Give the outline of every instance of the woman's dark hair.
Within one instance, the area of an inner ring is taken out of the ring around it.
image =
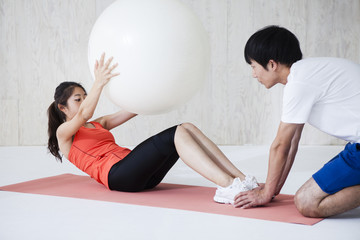
[[[299,42],[295,35],[288,30],[284,28],[277,26],[268,26],[258,31],[251,36],[245,45],[244,56],[247,63],[250,64],[252,59],[261,65],[266,69],[268,63],[271,59],[277,62],[285,65],[289,67],[295,62],[302,59],[302,54]]]
[[[55,156],[56,159],[62,162],[62,157],[59,152],[59,148],[58,141],[56,136],[56,132],[59,126],[66,121],[66,115],[58,108],[58,104],[65,106],[67,106],[67,101],[73,93],[75,87],[80,87],[86,92],[84,88],[78,83],[72,82],[63,82],[56,88],[54,96],[54,101],[49,107],[47,111],[48,115],[48,137],[49,135],[48,144],[48,148],[51,154]]]

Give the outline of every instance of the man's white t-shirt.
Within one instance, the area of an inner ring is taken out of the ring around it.
[[[309,58],[294,63],[291,68],[287,83],[284,89],[283,104],[283,111],[281,121],[287,123],[296,123],[301,124],[307,122],[322,131],[331,135],[347,141],[360,143],[360,65],[354,63],[346,59],[332,58]]]

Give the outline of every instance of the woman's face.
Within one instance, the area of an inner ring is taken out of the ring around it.
[[[82,88],[78,87],[75,87],[72,94],[68,99],[67,102],[67,106],[64,106],[61,110],[65,113],[67,120],[71,120],[77,113],[79,110],[81,103],[83,102],[87,95]]]

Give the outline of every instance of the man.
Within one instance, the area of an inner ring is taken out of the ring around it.
[[[271,146],[270,150],[268,174],[265,184],[251,191],[241,193],[236,196],[234,205],[237,207],[248,208],[268,203],[275,195],[279,194],[294,161],[304,124],[307,122],[322,131],[349,142],[341,153],[326,164],[307,181],[297,192],[295,196],[295,203],[298,209],[304,216],[313,217],[326,217],[341,213],[360,206],[360,65],[354,63],[344,59],[332,58],[311,58],[302,60],[302,55],[297,37],[286,29],[276,26],[269,26],[252,35],[245,46],[245,59],[251,66],[253,70],[253,77],[266,87],[270,88],[279,83],[285,85],[283,100],[283,110],[281,120],[276,137]]]

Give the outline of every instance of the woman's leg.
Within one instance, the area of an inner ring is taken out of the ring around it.
[[[213,142],[206,137],[202,132],[193,125],[189,123],[186,123],[179,126],[178,127],[175,134],[175,146],[181,159],[193,169],[204,177],[218,185],[224,187],[231,185],[235,177],[239,177],[242,181],[246,176],[233,165]]]
[[[157,186],[164,178],[169,171],[177,161],[179,159],[179,155],[177,153],[175,149],[174,152],[166,157],[163,164],[148,180],[145,186],[145,189],[151,189]]]
[[[108,176],[109,184],[109,188],[112,190],[131,192],[136,192],[152,188],[159,184],[174,164],[175,164],[179,157],[174,146],[174,137],[176,129],[176,126],[164,131],[146,140],[133,149],[134,150],[123,159],[116,163],[111,169]]]
[[[194,170],[209,180],[220,186],[225,187],[231,185],[236,177],[244,180],[244,175],[231,163],[215,144],[208,139],[201,131],[191,124],[186,123],[166,130],[150,138],[139,145],[126,157],[114,165],[110,171],[109,176],[109,185],[110,189],[122,191],[139,191],[154,187],[159,183],[175,163],[180,155],[181,159]]]
[[[245,180],[245,175],[230,162],[230,161],[212,141],[208,138],[196,127],[190,123],[185,123],[179,126],[175,134],[175,145],[182,160],[199,173],[210,180],[221,186],[227,186],[231,183],[233,179],[238,177],[242,180]]]

